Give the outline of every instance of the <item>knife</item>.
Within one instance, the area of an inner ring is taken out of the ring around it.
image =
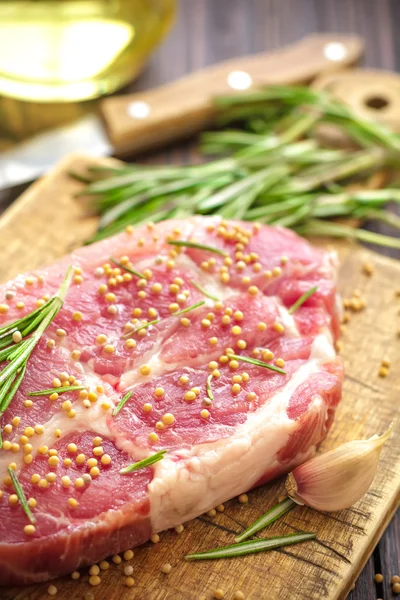
[[[121,156],[133,155],[191,135],[210,125],[215,115],[213,100],[215,96],[230,93],[238,93],[269,85],[289,85],[309,82],[318,75],[356,63],[363,53],[363,42],[357,35],[315,34],[271,53],[262,53],[231,59],[185,76],[174,82],[149,90],[128,95],[108,97],[100,102],[100,115],[91,114],[72,124],[41,133],[0,155],[0,190],[33,180],[50,169],[56,162],[71,152],[84,151],[96,156],[114,155]]]

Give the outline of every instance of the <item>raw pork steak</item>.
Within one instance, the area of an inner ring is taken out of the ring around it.
[[[47,268],[15,279],[0,288],[0,326],[21,317],[57,290],[70,263],[76,272],[64,306],[32,354],[22,385],[1,420],[3,444],[0,454],[0,584],[36,583],[66,573],[147,541],[153,532],[176,526],[247,490],[280,475],[311,457],[329,429],[341,395],[342,367],[333,346],[338,329],[334,276],[335,256],[315,249],[287,229],[201,217],[146,226],[82,249]],[[35,530],[25,528],[29,521],[21,506],[9,500],[14,491],[6,471],[12,462],[27,498],[34,498]],[[68,392],[59,396],[29,397],[27,392],[59,386],[67,380],[80,382],[87,390]],[[128,474],[120,474],[121,469],[162,449],[169,451],[160,462]],[[282,369],[283,373],[232,358],[230,354],[254,358]],[[287,309],[315,284],[318,290],[291,315]],[[112,411],[129,390],[134,392],[115,417]],[[170,244],[180,240],[204,245],[205,249]],[[110,257],[140,274],[142,278],[114,264]]]

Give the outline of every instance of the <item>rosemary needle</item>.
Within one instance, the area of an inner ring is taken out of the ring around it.
[[[264,539],[260,539],[252,540],[219,548],[212,549],[208,551],[186,555],[185,560],[203,560],[223,558],[228,558],[246,555],[295,544],[316,538],[316,533],[301,532],[294,534]]]
[[[152,325],[158,324],[162,319],[155,319],[155,320],[147,322],[141,325],[132,331],[128,332],[121,337],[123,338],[127,338],[143,329],[144,329]],[[172,317],[181,315],[191,311],[205,304],[205,301],[201,301],[194,304],[176,312],[170,314],[171,318]]]
[[[111,262],[123,270],[124,270],[132,274],[141,279],[145,279],[144,275],[128,267],[112,257],[110,257],[110,262]]]
[[[172,316],[179,316],[186,313],[191,311],[195,309],[204,305],[205,305],[205,301],[201,301],[199,302],[194,304],[190,306],[176,312],[172,313],[171,317]]]
[[[239,543],[244,541],[269,525],[273,523],[288,512],[297,505],[291,498],[286,498],[281,502],[273,507],[259,518],[255,522],[239,535],[235,538],[235,542]]]
[[[125,334],[121,337],[129,337],[134,334],[152,325],[154,325],[160,322],[162,320],[160,319],[154,319],[156,320],[149,321],[143,324],[132,331]]]
[[[303,294],[300,297],[288,310],[289,314],[292,314],[303,304],[318,290],[317,286],[314,286],[307,291]]]
[[[205,245],[195,242],[191,241],[179,240],[169,240],[167,244],[174,245],[180,247],[187,247],[207,251],[208,251],[225,257],[229,255],[224,251],[218,248]]]
[[[192,279],[191,284],[195,287],[205,296],[217,302],[221,300],[220,299],[209,292],[203,287],[198,283]]]
[[[212,373],[207,377],[206,386],[206,390],[208,398],[212,401],[214,400],[214,397],[211,386],[211,382],[213,377]]]
[[[158,452],[147,458],[126,467],[120,470],[120,474],[124,475],[149,466],[163,459],[168,450],[162,450]]]
[[[133,394],[133,391],[128,391],[123,397],[119,403],[115,408],[113,412],[113,416],[116,416],[120,411],[128,400],[130,399]]]
[[[54,393],[61,394],[68,392],[76,391],[80,391],[86,389],[84,386],[62,386],[64,387],[55,388],[51,388],[38,391],[28,392],[28,396],[48,396]]]
[[[8,472],[12,482],[14,489],[23,509],[31,523],[35,523],[35,519],[29,507],[25,494],[16,474],[12,468],[8,466]]]
[[[251,364],[269,369],[277,372],[281,374],[286,375],[286,372],[282,369],[278,367],[251,357],[244,356],[232,354],[231,353],[230,358],[231,358]]]

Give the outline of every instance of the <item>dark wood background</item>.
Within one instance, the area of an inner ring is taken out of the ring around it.
[[[145,72],[126,91],[141,90],[173,80],[184,74],[209,64],[239,55],[274,49],[298,39],[309,33],[321,31],[338,32],[354,32],[362,36],[366,41],[365,66],[393,70],[400,70],[400,0],[181,0],[175,26],[167,40],[154,56]],[[400,573],[400,512],[399,510],[360,576],[348,600],[389,600],[392,596],[388,577],[379,585],[374,583],[374,573]],[[190,144],[160,152],[153,160],[160,162],[188,162],[191,158],[193,148]],[[13,199],[22,190],[15,190],[0,195],[0,208]],[[369,228],[384,232],[384,227],[371,224]]]

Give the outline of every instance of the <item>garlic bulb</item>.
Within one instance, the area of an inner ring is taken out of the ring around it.
[[[381,450],[389,436],[393,427],[393,423],[382,436],[375,435],[368,439],[348,442],[297,467],[287,476],[286,485],[288,494],[296,503],[309,506],[319,511],[335,511],[350,507],[362,497],[368,490],[375,476]]]

